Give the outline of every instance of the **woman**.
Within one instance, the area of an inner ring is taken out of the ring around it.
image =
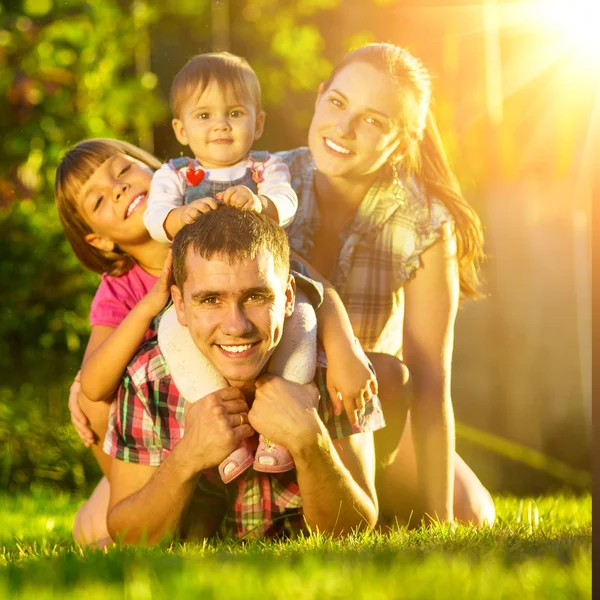
[[[477,297],[478,267],[483,256],[481,226],[477,215],[462,197],[455,178],[448,165],[431,109],[431,80],[426,68],[406,50],[391,44],[371,44],[349,53],[335,68],[328,81],[319,87],[307,147],[282,154],[292,173],[292,184],[299,197],[299,211],[288,231],[293,249],[332,282],[344,302],[355,332],[365,350],[392,354],[404,359],[412,378],[410,417],[394,462],[378,474],[378,494],[382,514],[402,520],[426,515],[450,522],[454,519],[491,524],[496,516],[491,496],[455,452],[454,420],[450,392],[454,322],[460,298]]]

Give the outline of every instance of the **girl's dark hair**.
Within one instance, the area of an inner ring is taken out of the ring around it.
[[[65,154],[57,169],[55,183],[55,202],[64,232],[77,257],[84,266],[94,272],[118,276],[128,271],[134,264],[134,259],[117,248],[110,252],[98,249],[87,243],[86,236],[93,231],[81,215],[79,208],[79,197],[82,187],[94,172],[99,167],[108,159],[118,154],[124,154],[141,161],[153,170],[157,170],[161,163],[157,158],[145,151],[127,142],[111,139],[96,138],[84,141],[77,144]]]
[[[398,121],[401,125],[402,142],[405,152],[399,165],[407,177],[414,177],[424,191],[430,205],[433,198],[437,199],[445,205],[453,217],[457,244],[461,297],[466,298],[477,298],[481,295],[477,290],[479,283],[479,269],[484,258],[482,224],[476,212],[463,197],[457,180],[449,164],[431,107],[431,76],[420,60],[405,49],[389,43],[368,44],[350,52],[338,63],[324,86],[326,90],[340,71],[349,64],[359,62],[368,64],[389,75],[397,85],[401,109]]]

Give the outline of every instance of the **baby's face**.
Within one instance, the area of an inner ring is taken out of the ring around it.
[[[184,145],[188,145],[201,165],[207,169],[231,166],[242,160],[262,133],[264,124],[264,112],[258,112],[250,98],[236,98],[232,91],[222,89],[215,81],[211,81],[199,97],[192,97],[184,104],[179,118],[173,119],[172,124],[178,141]]]

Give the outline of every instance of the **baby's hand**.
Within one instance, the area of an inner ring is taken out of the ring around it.
[[[182,227],[195,221],[200,215],[208,212],[211,210],[216,210],[218,206],[217,201],[211,197],[205,197],[193,201],[187,205],[180,207],[183,209],[180,215],[181,225]]]
[[[357,423],[357,411],[361,411],[364,407],[365,403],[371,400],[373,396],[377,394],[378,388],[376,377],[369,367],[367,358],[359,343],[356,340],[354,346],[345,348],[328,357],[327,380],[327,388],[333,403],[335,415],[340,415],[344,408],[352,425]]]
[[[216,195],[217,199],[221,201],[225,204],[242,210],[251,210],[257,212],[262,212],[263,206],[260,198],[247,187],[239,184],[238,186],[230,187],[222,193]]]

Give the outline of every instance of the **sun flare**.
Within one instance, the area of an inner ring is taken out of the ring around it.
[[[535,12],[540,26],[557,35],[557,42],[573,59],[585,62],[589,66],[600,69],[600,36],[598,31],[600,23],[600,5],[597,0],[546,0],[536,3]]]

